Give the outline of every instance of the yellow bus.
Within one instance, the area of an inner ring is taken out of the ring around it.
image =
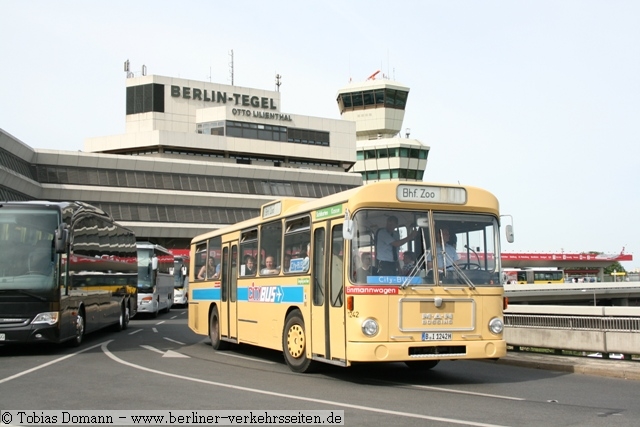
[[[565,274],[563,270],[558,268],[533,267],[529,268],[512,268],[503,270],[504,277],[507,284],[560,284],[565,283]]]
[[[191,243],[191,256],[188,325],[196,334],[209,335],[214,350],[223,350],[233,343],[243,343],[282,351],[287,364],[294,372],[306,372],[321,362],[346,367],[358,362],[403,362],[412,368],[431,369],[441,360],[496,358],[506,355],[506,344],[503,338],[503,289],[500,278],[499,202],[490,192],[472,187],[420,183],[378,182],[314,200],[282,199],[262,205],[260,216],[195,237]],[[383,262],[383,228],[395,237],[392,262]],[[512,241],[512,230],[507,226],[507,240]]]

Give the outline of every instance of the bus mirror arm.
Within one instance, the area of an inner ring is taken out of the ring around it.
[[[65,223],[60,223],[56,229],[54,234],[54,238],[55,248],[56,253],[65,253],[68,243],[68,239],[69,231]]]

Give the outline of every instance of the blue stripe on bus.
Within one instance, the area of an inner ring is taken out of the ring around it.
[[[250,287],[246,287],[238,288],[237,297],[238,301],[259,302],[282,303],[303,303],[305,286],[252,286]]]
[[[220,288],[206,288],[204,289],[194,289],[192,293],[193,300],[220,300],[221,292]]]

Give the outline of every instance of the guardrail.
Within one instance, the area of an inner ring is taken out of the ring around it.
[[[625,355],[640,355],[640,307],[609,307],[534,305],[510,305],[504,312],[505,329],[504,336],[507,343],[515,347],[533,347],[565,350],[610,353],[621,353]]]
[[[603,300],[611,301],[612,305],[629,305],[629,301],[640,301],[640,282],[599,282],[597,283],[575,283],[528,285],[512,284],[504,286],[506,296],[510,302],[525,303],[584,301],[588,302],[594,305],[599,300]]]

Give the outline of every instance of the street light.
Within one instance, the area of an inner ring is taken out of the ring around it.
[[[595,288],[592,288],[593,292],[593,304],[595,308],[596,306],[596,292]],[[585,289],[580,290],[583,292],[584,292],[588,291]]]

